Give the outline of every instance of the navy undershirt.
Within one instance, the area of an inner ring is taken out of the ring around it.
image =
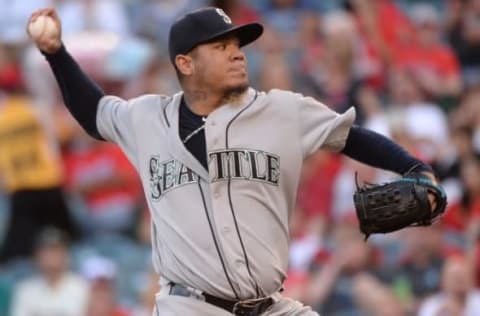
[[[58,52],[53,54],[49,54],[42,52],[45,56],[50,65],[61,91],[64,102],[66,106],[73,116],[89,135],[99,140],[103,140],[96,126],[96,116],[98,104],[101,98],[105,95],[101,88],[83,72],[79,66],[62,45]]]
[[[184,98],[182,98],[180,106],[179,121],[179,131],[180,137],[182,141],[186,139],[189,135],[199,128],[204,125],[204,117],[198,115],[191,111],[185,102]],[[201,130],[184,143],[185,146],[200,163],[208,170],[207,159],[206,142],[204,129]]]
[[[403,148],[388,138],[371,130],[354,125],[351,128],[347,137],[346,144],[341,152],[351,158],[377,168],[393,171],[402,175],[410,171],[420,172],[424,171],[433,172],[432,168],[428,165],[412,156]]]
[[[88,134],[95,138],[103,140],[96,126],[96,119],[98,103],[105,94],[82,70],[62,45],[61,49],[53,54],[43,53],[50,65],[61,90],[65,105]],[[342,153],[356,160],[375,167],[403,174],[415,167],[415,171],[431,171],[430,167],[412,156],[401,147],[386,137],[358,126],[353,126],[350,130]],[[180,137],[183,141],[191,133],[204,124],[202,117],[192,112],[182,99],[180,107],[179,129]],[[203,129],[184,144],[191,154],[208,170],[205,136]]]

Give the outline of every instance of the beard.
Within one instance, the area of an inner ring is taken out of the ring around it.
[[[223,95],[223,99],[226,100],[230,101],[235,100],[242,96],[248,89],[249,87],[249,82],[244,82],[246,83],[242,83],[235,86],[228,87],[224,90]]]

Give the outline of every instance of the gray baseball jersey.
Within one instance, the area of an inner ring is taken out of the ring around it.
[[[164,281],[176,282],[225,299],[243,299],[272,294],[281,288],[287,273],[289,241],[288,219],[294,206],[302,163],[306,157],[320,149],[338,151],[342,149],[355,116],[353,107],[343,114],[338,114],[314,99],[287,91],[275,90],[265,93],[250,88],[238,103],[223,105],[208,115],[205,125],[205,132],[209,169],[205,169],[185,147],[179,136],[179,108],[182,92],[173,96],[147,95],[127,101],[113,96],[104,96],[99,103],[97,119],[98,130],[104,138],[119,145],[139,172],[152,216],[153,265]]]

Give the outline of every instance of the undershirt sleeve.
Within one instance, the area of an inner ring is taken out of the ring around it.
[[[100,100],[105,94],[97,84],[84,73],[63,45],[58,51],[52,54],[42,52],[49,64],[53,72],[62,94],[65,105],[76,120],[90,136],[100,140],[104,140],[98,131],[96,123],[96,119],[98,104]]]
[[[402,174],[412,171],[420,172],[425,171],[433,172],[432,168],[425,163],[413,157],[402,147],[384,136],[373,131],[355,125],[350,129],[345,146],[341,152],[351,158],[374,167]]]

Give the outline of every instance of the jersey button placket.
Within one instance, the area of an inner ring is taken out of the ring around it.
[[[234,231],[232,218],[230,213],[223,211],[229,206],[225,204],[224,199],[226,192],[222,182],[213,182],[211,186],[212,214],[214,217],[214,222],[217,223],[216,229],[218,234],[219,242],[220,246],[223,250],[225,260],[233,282],[237,284],[241,283],[238,272],[239,268],[236,264],[236,261],[240,259],[234,253],[239,250],[234,248],[239,244],[235,234],[231,233]]]

